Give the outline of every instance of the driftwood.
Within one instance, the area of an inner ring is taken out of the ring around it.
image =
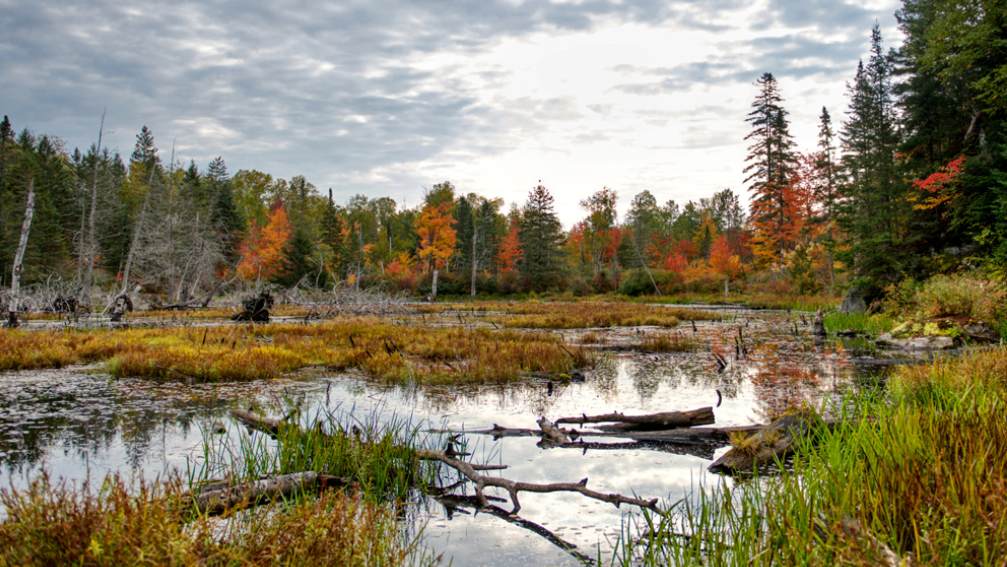
[[[673,428],[712,424],[715,420],[712,407],[707,406],[697,409],[679,412],[667,412],[645,415],[632,416],[621,413],[612,413],[589,416],[585,414],[577,417],[564,417],[556,420],[555,424],[574,423],[578,424],[593,423],[612,423],[612,425],[602,425],[597,428],[606,431],[652,431]]]
[[[518,493],[523,492],[548,493],[553,492],[577,492],[587,497],[612,504],[618,507],[623,503],[657,511],[657,499],[645,500],[613,493],[606,494],[587,488],[587,477],[576,483],[565,482],[541,484],[516,481],[499,477],[481,475],[478,470],[488,470],[485,465],[477,465],[449,457],[442,452],[437,451],[419,450],[416,455],[423,460],[438,461],[456,470],[475,484],[476,497],[480,505],[484,507],[490,505],[483,489],[487,487],[499,487],[508,491],[513,507],[510,514],[517,514],[521,508]]]
[[[252,429],[267,433],[272,436],[276,436],[280,428],[283,424],[283,420],[270,418],[261,415],[253,412],[239,409],[231,410],[231,415],[236,419]]]
[[[734,474],[735,473],[749,473],[759,467],[771,464],[790,455],[793,451],[796,439],[811,429],[812,423],[808,416],[790,415],[781,418],[755,432],[740,445],[732,448],[708,467],[711,472]]]
[[[194,505],[200,513],[212,516],[232,512],[291,497],[299,493],[316,491],[333,488],[342,488],[353,484],[342,477],[321,474],[311,471],[281,475],[233,485],[219,483],[206,487],[192,495]]]

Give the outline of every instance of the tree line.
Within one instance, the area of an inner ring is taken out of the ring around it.
[[[1007,101],[1007,12],[999,1],[906,0],[896,16],[906,41],[897,50],[885,49],[878,25],[871,31],[869,56],[852,70],[844,116],[835,123],[828,109],[821,108],[816,147],[797,150],[783,93],[771,72],[761,75],[747,121],[749,151],[744,167],[749,203],[747,212],[739,194],[727,188],[699,201],[659,203],[650,190],[633,195],[627,215],[619,219],[616,191],[602,187],[581,202],[584,218],[565,231],[556,214],[552,195],[541,182],[531,188],[523,205],[504,210],[503,200],[464,192],[447,181],[430,186],[418,207],[402,207],[391,198],[357,195],[340,204],[299,175],[287,180],[251,168],[231,174],[220,156],[203,167],[177,162],[172,148],[167,160],[146,125],[138,133],[133,153],[125,159],[102,145],[102,132],[88,149],[68,151],[57,137],[16,131],[6,115],[0,125],[0,279],[10,275],[30,180],[35,192],[34,221],[25,254],[22,279],[29,284],[60,278],[85,301],[93,288],[139,288],[166,303],[187,303],[239,282],[325,288],[336,285],[373,286],[436,295],[567,290],[577,293],[620,291],[631,294],[729,290],[732,285],[783,293],[835,293],[852,286],[870,299],[906,278],[981,266],[1003,275],[1007,265],[1007,142],[1002,131]]]

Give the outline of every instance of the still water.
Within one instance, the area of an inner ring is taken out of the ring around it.
[[[781,410],[803,403],[819,404],[872,379],[880,372],[877,359],[857,355],[839,343],[813,341],[806,323],[786,313],[735,310],[727,321],[699,324],[695,330],[685,329],[710,347],[694,353],[642,354],[613,349],[652,329],[599,330],[609,351],[603,364],[582,382],[564,383],[540,379],[503,385],[431,386],[381,384],[352,375],[312,372],[293,377],[256,382],[213,384],[156,383],[146,380],[109,378],[98,367],[7,373],[0,377],[0,485],[23,486],[42,471],[74,483],[116,472],[128,478],[162,478],[200,465],[206,440],[238,442],[249,433],[228,417],[228,409],[253,402],[277,410],[297,403],[305,416],[325,410],[364,419],[406,419],[422,429],[474,430],[496,425],[534,429],[536,418],[612,412],[647,413],[714,406],[717,426],[762,423]],[[476,461],[508,464],[501,476],[531,482],[577,481],[586,477],[593,489],[673,502],[694,494],[698,486],[730,481],[706,472],[707,465],[727,448],[621,446],[586,449],[539,449],[536,438],[467,435],[464,440]],[[451,513],[434,500],[424,500],[408,516],[420,529],[425,546],[460,565],[577,564],[575,559],[539,535],[488,514]],[[618,536],[628,510],[567,493],[523,495],[521,517],[541,525],[589,556],[605,555]],[[710,350],[723,354],[731,362],[726,370],[719,369]],[[739,328],[748,354],[739,353],[736,345]],[[577,342],[579,332],[569,332],[569,339]]]

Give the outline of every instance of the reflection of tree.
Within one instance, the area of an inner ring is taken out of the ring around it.
[[[810,346],[801,341],[789,342],[768,342],[758,345],[754,352],[756,361],[753,365],[752,381],[756,396],[760,404],[759,413],[769,420],[790,409],[803,406],[817,407],[832,392],[836,391],[849,376],[851,367],[844,351],[825,345]]]

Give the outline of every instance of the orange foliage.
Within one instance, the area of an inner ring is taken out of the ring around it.
[[[682,253],[673,251],[664,260],[663,267],[667,270],[680,274],[685,270],[688,265],[688,259]]]
[[[287,214],[282,203],[277,203],[271,210],[266,226],[260,229],[253,219],[252,223],[247,236],[240,245],[241,260],[236,268],[240,277],[246,280],[262,278],[270,279],[282,273],[285,267],[284,249],[291,235],[291,228]]]
[[[710,259],[710,266],[719,273],[729,280],[734,277],[741,271],[741,264],[740,257],[731,253],[731,248],[728,239],[725,235],[719,235],[711,246]]]
[[[497,260],[500,270],[504,274],[513,273],[516,269],[518,261],[522,254],[518,231],[518,226],[516,222],[512,222],[509,230],[502,242],[497,256]]]
[[[456,232],[453,227],[454,219],[451,213],[451,201],[435,205],[428,205],[424,207],[420,215],[415,222],[415,229],[420,241],[418,257],[430,262],[435,269],[443,268],[446,262],[453,254],[456,243]]]

